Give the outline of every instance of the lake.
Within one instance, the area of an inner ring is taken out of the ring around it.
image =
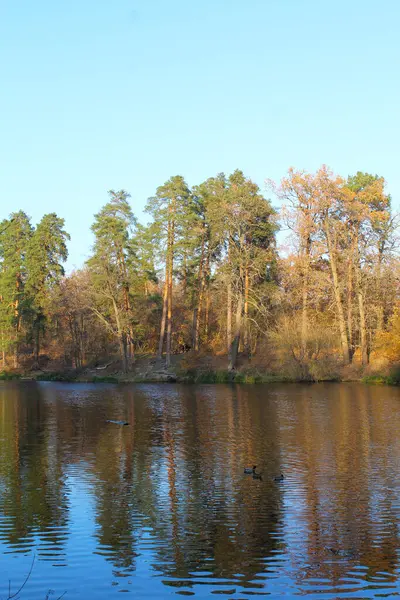
[[[29,600],[54,599],[65,593],[65,600],[121,598],[122,591],[137,599],[188,596],[208,598],[217,593],[229,599],[259,596],[286,597],[364,598],[400,595],[400,389],[356,384],[192,385],[151,384],[127,386],[22,382],[0,383],[0,599],[14,593],[32,570],[19,598]],[[262,474],[261,481],[243,473],[243,468],[254,464]],[[107,419],[128,421],[129,426],[107,423]],[[284,481],[273,481],[282,470]]]

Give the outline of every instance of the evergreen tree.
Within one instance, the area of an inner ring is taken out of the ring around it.
[[[27,275],[26,255],[30,239],[32,235],[32,227],[29,219],[24,212],[20,211],[10,215],[10,219],[2,222],[0,226],[0,342],[4,367],[6,352],[13,348],[14,354],[14,367],[17,368],[19,363],[19,349],[22,321],[26,315],[29,304],[29,299],[26,294],[25,286]]]
[[[61,263],[67,260],[68,253],[66,243],[70,238],[69,234],[64,230],[64,220],[54,213],[50,213],[43,216],[30,238],[26,255],[26,267],[27,271],[26,290],[30,298],[32,315],[32,329],[34,344],[34,352],[35,366],[39,364],[40,344],[40,335],[45,331],[46,313],[50,292],[54,286],[58,284],[64,275],[64,269]]]
[[[155,238],[160,246],[164,255],[162,259],[165,264],[165,279],[163,299],[163,306],[160,330],[158,355],[161,359],[164,345],[164,339],[166,333],[166,367],[170,366],[172,343],[172,298],[174,267],[176,261],[182,258],[185,237],[190,230],[192,211],[192,200],[190,191],[182,176],[174,176],[156,190],[156,195],[148,200],[146,209],[153,217],[153,229]]]
[[[136,225],[136,221],[128,201],[130,196],[125,190],[117,191],[109,191],[110,200],[95,217],[95,221],[91,228],[95,236],[93,256],[89,259],[88,264],[91,273],[92,291],[92,300],[91,309],[118,341],[124,373],[128,371],[130,362],[133,358],[134,348],[131,285],[132,270],[135,260],[132,237]]]

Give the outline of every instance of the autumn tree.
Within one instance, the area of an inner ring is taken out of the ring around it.
[[[318,195],[314,183],[314,176],[308,173],[290,168],[287,176],[282,179],[278,186],[271,179],[268,183],[283,204],[282,209],[282,216],[284,223],[293,234],[296,253],[294,269],[299,276],[297,283],[297,290],[301,298],[301,344],[303,357],[307,355],[307,344],[309,325],[309,304],[313,287],[311,270],[315,254],[318,250],[316,246],[316,219],[318,208]]]
[[[391,247],[391,225],[390,197],[385,192],[385,182],[383,178],[365,173],[359,172],[355,175],[348,178],[347,186],[351,193],[344,207],[346,214],[345,219],[355,277],[357,301],[359,317],[360,347],[363,366],[369,362],[370,348],[367,319],[366,296],[371,286],[374,271],[379,285],[381,281],[382,266]],[[383,313],[381,296],[378,291],[375,300],[375,306],[377,322],[376,329],[382,329]]]
[[[62,221],[55,213],[45,215],[35,229],[24,212],[16,212],[0,223],[0,355],[3,365],[21,366],[31,350],[37,366],[40,352],[79,369],[118,350],[124,372],[129,370],[136,353],[165,355],[166,366],[170,366],[172,352],[189,352],[186,363],[214,369],[228,355],[228,370],[235,371],[240,353],[242,367],[247,362],[301,379],[315,380],[349,374],[382,356],[395,361],[399,273],[397,223],[383,177],[362,172],[343,179],[324,166],[313,173],[291,169],[278,184],[269,183],[282,205],[281,221],[288,235],[281,236],[284,247],[279,256],[276,247],[277,215],[257,185],[238,170],[229,175],[221,173],[190,188],[181,176],[171,177],[146,204],[151,222],[140,226],[133,215],[127,191],[110,191],[108,201],[95,216],[92,231],[94,235],[93,253],[83,268],[65,277],[63,266],[69,237]]]

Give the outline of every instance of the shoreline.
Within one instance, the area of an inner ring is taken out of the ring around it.
[[[42,363],[38,369],[34,369],[32,362],[28,361],[18,369],[6,368],[0,369],[0,381],[7,380],[90,383],[162,383],[207,384],[231,383],[240,384],[307,383],[330,382],[335,383],[354,382],[375,385],[387,385],[396,386],[400,385],[400,368],[393,365],[380,366],[369,365],[366,369],[356,362],[346,367],[337,363],[335,367],[317,374],[304,371],[291,372],[276,362],[268,365],[265,361],[251,361],[243,355],[239,357],[237,369],[231,371],[227,370],[228,360],[226,355],[200,355],[188,354],[174,355],[168,369],[165,364],[165,360],[149,354],[137,355],[128,373],[123,372],[120,360],[114,356],[105,356],[97,362],[91,363],[81,368],[66,367],[60,362]]]
[[[196,376],[185,374],[177,374],[170,372],[162,374],[149,374],[145,376],[139,376],[132,373],[115,373],[111,375],[100,376],[83,374],[82,372],[74,372],[70,370],[60,371],[20,372],[6,371],[0,372],[0,382],[7,381],[54,382],[96,384],[134,384],[153,383],[197,385],[204,384],[234,384],[253,385],[282,383],[303,384],[328,383],[361,383],[367,385],[373,385],[399,387],[399,382],[395,381],[388,375],[378,375],[349,378],[334,378],[317,380],[293,378],[284,375],[272,374],[265,374],[231,373],[227,371],[220,371],[201,373]]]

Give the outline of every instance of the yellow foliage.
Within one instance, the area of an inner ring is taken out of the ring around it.
[[[388,331],[380,332],[377,337],[376,344],[377,349],[391,362],[396,362],[400,361],[400,307],[397,307],[390,321]]]

